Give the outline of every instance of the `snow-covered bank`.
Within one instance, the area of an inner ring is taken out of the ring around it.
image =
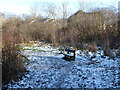
[[[61,52],[57,49],[53,48],[49,45],[45,45],[41,46],[37,45],[33,48],[37,50],[30,49],[32,50],[24,50],[23,53],[27,56],[29,60],[29,64],[25,64],[26,68],[30,71],[26,73],[19,82],[11,81],[13,83],[9,83],[6,87],[11,88],[29,88],[27,87],[34,88],[76,88],[118,88],[120,85],[118,85],[119,77],[119,71],[120,59],[118,58],[113,59],[109,59],[109,57],[105,57],[103,58],[101,57],[102,53],[102,52],[96,55],[96,57],[91,60],[92,53],[89,53],[89,55],[86,55],[85,52],[80,51],[76,51],[76,57],[75,61],[67,61],[61,58],[64,56],[62,54],[58,54]],[[37,51],[40,50],[42,51]]]

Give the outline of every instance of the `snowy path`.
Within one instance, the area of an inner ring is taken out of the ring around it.
[[[108,59],[97,58],[97,62],[98,61],[100,62],[91,63],[94,62],[89,60],[83,56],[77,56],[76,60],[74,61],[68,61],[61,59],[64,56],[60,54],[56,54],[49,52],[43,52],[27,50],[23,52],[28,56],[28,57],[30,60],[29,65],[26,65],[26,68],[31,72],[26,73],[24,77],[18,82],[11,81],[13,82],[12,84],[10,83],[6,86],[9,88],[29,88],[27,87],[36,88],[66,88],[64,87],[68,88],[72,87],[73,88],[108,88],[113,87],[111,88],[116,88],[118,87],[119,73],[119,69],[118,60],[120,59],[111,60],[113,59],[108,60]]]

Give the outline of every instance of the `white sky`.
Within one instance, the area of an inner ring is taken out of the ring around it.
[[[76,12],[79,6],[78,1],[80,1],[86,3],[87,3],[86,9],[89,7],[106,7],[107,5],[109,6],[113,6],[117,8],[118,6],[118,1],[120,0],[1,0],[0,3],[0,12],[1,12],[5,13],[3,12],[18,14],[16,15],[25,14],[29,14],[30,8],[34,2],[35,3],[50,2],[55,3],[57,5],[64,2],[68,2],[69,4],[68,3],[69,7],[68,5],[69,9],[70,9],[74,12]]]

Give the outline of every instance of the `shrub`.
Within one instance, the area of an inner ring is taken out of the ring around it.
[[[11,44],[6,44],[2,49],[2,77],[3,83],[7,83],[8,82],[13,78],[14,78],[14,76],[18,75],[20,73],[25,71],[26,70],[23,63],[22,58],[22,56],[19,49],[19,46]]]
[[[21,40],[17,26],[15,26],[15,24],[14,20],[13,22],[11,21],[7,24],[7,28],[5,25],[3,32],[2,30],[2,77],[3,85],[7,83],[14,78],[19,74],[22,72],[26,71],[26,69],[25,68],[22,60],[23,60],[20,50],[19,46],[18,45],[21,41]],[[12,25],[13,23],[14,25]]]

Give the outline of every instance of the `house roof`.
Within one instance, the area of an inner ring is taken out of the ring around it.
[[[82,14],[86,13],[81,10],[80,10],[78,11],[69,17],[70,18],[77,15],[81,13]]]
[[[69,17],[70,18],[81,14],[84,15],[84,14],[89,15],[100,14],[99,12],[85,12],[81,10],[78,10],[78,11]]]

